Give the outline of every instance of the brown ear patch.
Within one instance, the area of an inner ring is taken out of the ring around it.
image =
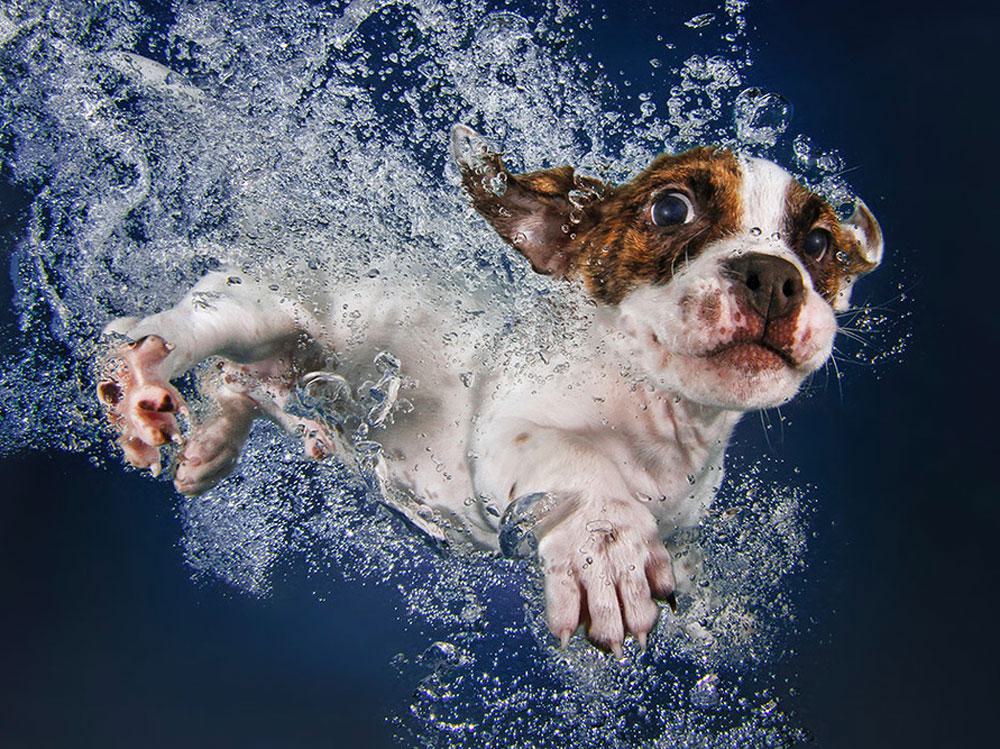
[[[572,167],[564,166],[517,175],[508,172],[499,154],[485,153],[475,164],[460,163],[463,182],[477,211],[486,219],[502,238],[527,257],[538,273],[566,276],[570,275],[577,261],[580,248],[577,238],[594,224],[594,208],[608,188],[598,180],[578,174]]]
[[[865,208],[863,217],[871,220],[858,225],[861,232],[860,237],[843,225],[832,206],[824,199],[793,180],[786,191],[784,228],[789,246],[795,251],[809,272],[815,289],[832,305],[845,280],[874,270],[879,262],[869,258],[868,246],[881,248],[881,233],[875,220]],[[822,258],[817,261],[802,250],[805,235],[814,228],[825,228],[832,236],[832,245]]]

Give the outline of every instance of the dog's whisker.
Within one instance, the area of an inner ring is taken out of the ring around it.
[[[831,356],[831,360],[843,364],[848,364],[856,366],[869,367],[874,366],[872,362],[847,356],[841,351],[834,346],[833,353]]]
[[[875,345],[850,329],[844,328],[839,328],[838,332],[842,334],[846,337],[859,343],[865,346],[870,346]]]
[[[773,448],[769,436],[769,425],[766,420],[765,410],[761,408],[758,412],[762,429],[767,447],[769,452],[773,452]]]
[[[840,177],[846,174],[851,173],[860,169],[862,167],[859,165],[854,165],[856,166],[846,167],[845,169],[835,172],[830,175],[832,177]]]
[[[842,375],[838,366],[836,354],[832,354],[829,361],[831,362],[835,372],[835,378],[837,383],[840,401],[843,406],[843,398]]]
[[[917,287],[918,282],[914,282],[900,289],[899,293],[888,299],[878,302],[866,303],[835,314],[838,318],[845,316],[857,316],[869,312],[881,312],[889,314],[897,314],[898,310],[890,306],[909,297],[913,289]]]

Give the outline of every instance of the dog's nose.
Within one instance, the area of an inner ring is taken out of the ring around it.
[[[734,278],[736,288],[742,292],[752,308],[766,320],[778,319],[790,313],[800,305],[804,296],[804,284],[799,270],[791,263],[779,257],[761,253],[750,253],[727,261],[726,268]]]

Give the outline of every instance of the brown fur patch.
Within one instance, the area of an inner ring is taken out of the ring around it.
[[[573,272],[583,278],[590,292],[605,303],[617,303],[633,288],[643,283],[664,283],[670,280],[680,262],[694,257],[705,245],[737,231],[741,222],[740,171],[737,159],[731,152],[712,148],[699,148],[677,155],[662,155],[632,181],[610,191],[598,206],[600,217],[588,231],[581,233],[579,241],[581,249]],[[695,217],[690,223],[667,227],[655,226],[650,215],[651,206],[661,196],[672,189],[686,193],[693,205]]]
[[[809,272],[815,289],[832,304],[846,277],[863,274],[873,270],[876,266],[865,258],[861,243],[852,232],[844,228],[830,203],[793,180],[786,191],[784,228],[789,246],[796,252]],[[824,228],[831,234],[832,242],[824,256],[818,261],[803,252],[804,237],[814,228]],[[870,225],[862,224],[862,230],[869,244],[882,241],[878,227],[866,210],[865,214],[870,220]]]
[[[537,272],[581,278],[593,296],[607,303],[618,303],[630,290],[643,283],[666,283],[683,260],[694,257],[705,245],[737,231],[741,221],[740,170],[737,158],[730,151],[714,148],[697,148],[678,155],[662,155],[630,182],[615,188],[579,174],[567,166],[518,175],[507,174],[499,155],[491,154],[477,170],[463,169],[463,180],[476,208],[504,238],[528,258]],[[690,223],[662,228],[653,223],[649,211],[656,200],[671,189],[684,192],[693,204],[695,217]]]
[[[576,240],[579,232],[588,230],[593,225],[595,214],[590,207],[604,195],[606,186],[598,180],[577,174],[572,167],[567,166],[515,175],[508,172],[499,154],[489,154],[478,169],[462,168],[463,182],[477,211],[486,218],[500,236],[528,258],[534,270],[540,273],[564,276],[569,274],[576,262],[579,246]]]
[[[717,290],[702,300],[698,313],[699,320],[708,325],[715,325],[720,321],[722,311],[721,290]]]

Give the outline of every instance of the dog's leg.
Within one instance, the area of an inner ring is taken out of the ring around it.
[[[298,345],[312,336],[319,329],[312,317],[296,304],[246,277],[218,272],[205,277],[175,307],[139,320],[129,317],[108,327],[132,340],[107,360],[97,394],[105,405],[112,425],[118,430],[127,461],[138,467],[160,472],[160,447],[170,441],[181,441],[176,415],[187,411],[183,398],[169,382],[202,360],[214,355],[242,364],[258,363],[256,370],[247,370],[248,375],[266,371],[271,377],[288,375]],[[254,417],[261,413],[262,401],[254,399],[243,387],[214,390],[219,412],[191,434],[180,464],[187,464],[178,481],[178,488],[194,494],[205,489],[231,470]]]
[[[260,411],[257,403],[247,396],[224,387],[219,387],[211,394],[218,412],[190,432],[174,476],[174,484],[178,491],[189,496],[201,494],[214,486],[231,472],[235,466],[242,448],[249,434],[252,423]]]
[[[302,362],[295,362],[282,357],[242,366],[225,361],[220,367],[222,371],[222,388],[244,395],[255,404],[258,414],[271,420],[290,434],[302,440],[305,456],[317,460],[322,460],[337,451],[335,433],[317,420],[295,415],[285,410],[286,402],[291,398],[299,374],[304,370],[321,366],[320,362],[304,357]]]
[[[179,457],[174,483],[179,492],[191,496],[203,493],[214,486],[233,470],[255,418],[266,417],[278,424],[290,434],[302,440],[305,455],[315,460],[321,460],[337,452],[335,434],[317,421],[284,412],[284,405],[294,385],[295,369],[278,358],[245,366],[220,361],[218,377],[203,380],[199,391],[213,401],[217,412],[192,430]]]
[[[550,630],[565,644],[580,624],[587,628],[588,637],[596,644],[620,655],[625,635],[632,634],[643,646],[660,612],[654,597],[673,603],[675,585],[670,558],[662,542],[654,515],[630,491],[615,460],[603,453],[590,436],[540,426],[521,420],[511,420],[488,430],[488,438],[483,442],[477,467],[477,484],[505,494],[510,500],[542,494],[546,497],[537,513],[533,530],[545,579],[547,620]]]

